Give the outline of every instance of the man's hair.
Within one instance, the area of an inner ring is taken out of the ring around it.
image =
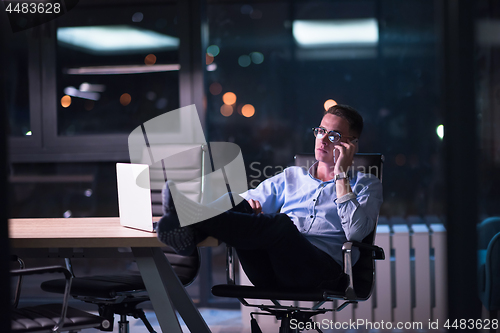
[[[337,104],[329,108],[324,114],[332,114],[342,118],[346,120],[349,124],[351,133],[358,138],[359,138],[362,132],[363,128],[363,119],[361,115],[353,107],[346,105]]]

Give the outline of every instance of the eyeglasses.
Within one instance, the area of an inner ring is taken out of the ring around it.
[[[328,131],[324,128],[320,127],[314,127],[316,128],[312,128],[314,134],[316,138],[320,139],[324,138],[325,135],[327,135],[329,140],[333,143],[337,143],[341,141],[342,136],[339,132],[335,131]],[[354,136],[350,136],[346,138],[355,138]],[[353,144],[356,141],[358,140],[353,140]]]

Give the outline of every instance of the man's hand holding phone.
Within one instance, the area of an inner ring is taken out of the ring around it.
[[[334,174],[336,175],[342,172],[347,172],[352,165],[353,157],[356,152],[357,148],[356,143],[358,142],[358,138],[351,141],[348,138],[347,142],[339,142],[335,147],[333,151],[335,164],[334,170]]]

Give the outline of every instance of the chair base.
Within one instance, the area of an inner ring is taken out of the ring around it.
[[[276,317],[276,319],[282,321],[279,329],[279,333],[297,333],[303,331],[305,327],[310,327],[314,329],[320,333],[323,333],[319,327],[315,327],[311,319],[313,316],[327,312],[327,310],[306,311],[288,310],[281,310],[261,309],[270,313],[254,312],[250,313],[251,317],[251,333],[262,333],[262,332],[258,324],[253,315],[271,315]]]
[[[98,303],[94,300],[93,302],[88,300],[85,301],[99,305],[99,315],[104,318],[103,324],[98,328],[102,331],[113,331],[114,323],[114,315],[116,314],[120,315],[120,321],[118,322],[119,328],[119,333],[129,333],[129,323],[127,320],[127,316],[131,316],[142,321],[150,333],[156,333],[147,319],[143,309],[135,307],[140,303],[146,300],[139,300],[135,299],[135,301],[123,302],[114,304],[104,303]]]

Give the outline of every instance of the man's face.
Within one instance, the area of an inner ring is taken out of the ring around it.
[[[342,137],[341,140],[342,142],[346,142],[350,136],[350,130],[349,123],[345,119],[335,115],[331,114],[325,114],[319,126],[320,127],[324,128],[328,131],[336,131],[340,133]],[[336,144],[332,143],[328,138],[328,135],[326,135],[320,139],[316,138],[315,143],[315,156],[316,160],[332,165],[334,164],[334,160],[333,151]],[[338,151],[336,154],[338,155]]]

